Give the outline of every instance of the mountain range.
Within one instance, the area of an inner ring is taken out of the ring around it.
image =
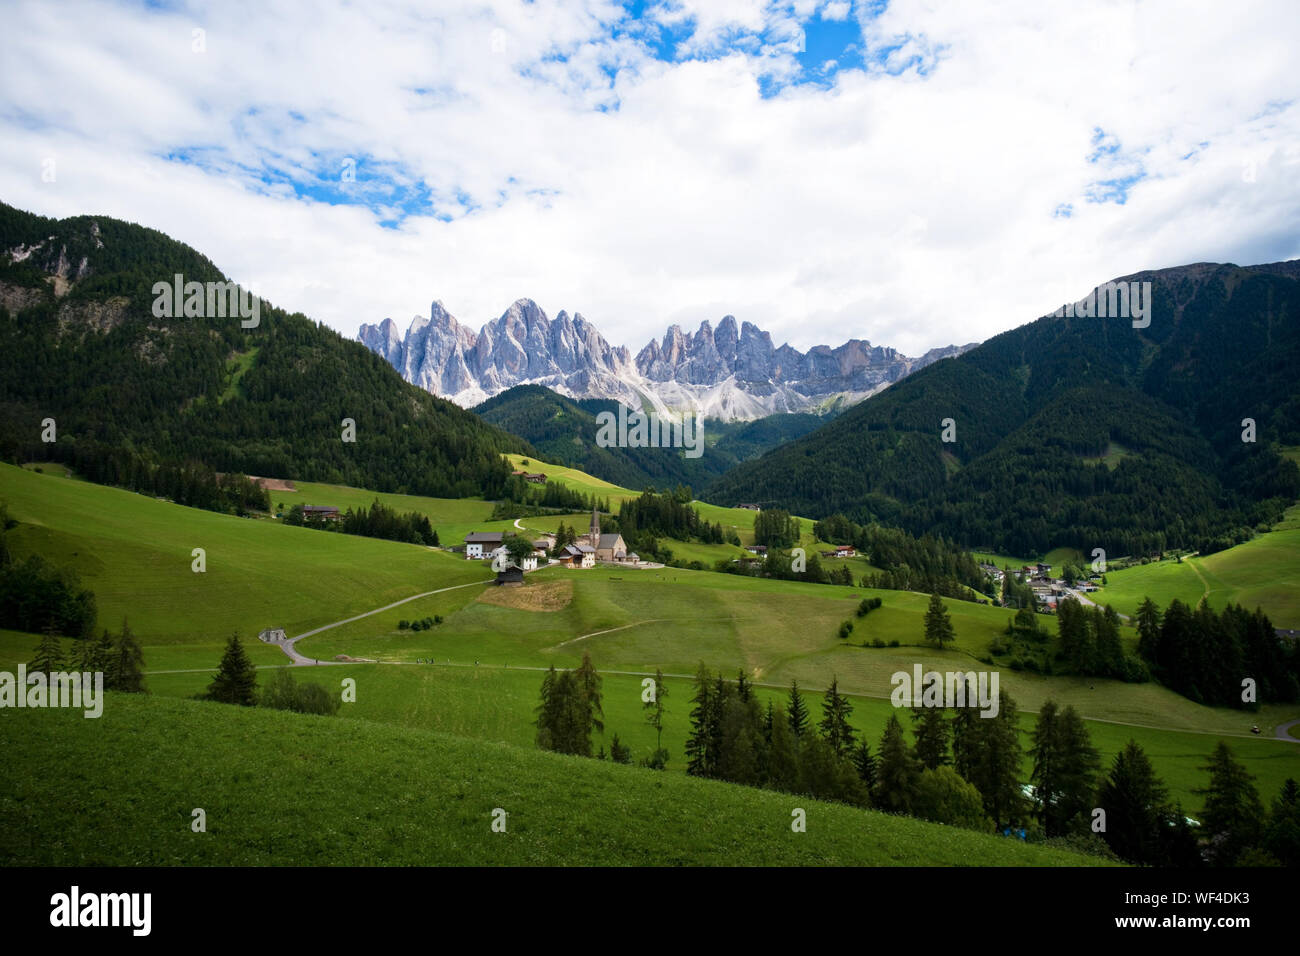
[[[1152,283],[1148,327],[1124,317],[1047,316],[1001,334],[951,361],[935,363],[810,433],[730,470],[701,493],[716,504],[752,502],[818,518],[839,512],[859,522],[875,521],[1009,554],[1039,554],[1064,545],[1116,555],[1140,555],[1175,547],[1195,547],[1205,553],[1241,540],[1275,521],[1300,493],[1300,472],[1289,449],[1300,443],[1300,260],[1255,266],[1202,263],[1139,273],[1117,281]]]
[[[661,448],[601,447],[596,441],[599,429],[597,415],[603,412],[617,413],[618,403],[612,399],[571,399],[541,385],[514,386],[472,409],[485,421],[530,443],[546,461],[575,468],[612,483],[631,488],[673,488],[680,484],[699,489],[731,468],[825,424],[833,416],[804,413],[777,413],[755,420],[726,422],[705,418],[703,455],[694,459],[677,450],[667,453]]]
[[[187,501],[200,493],[189,486],[213,482],[215,472],[325,481],[387,491],[454,497],[501,494],[510,476],[501,452],[533,453],[527,443],[484,422],[480,417],[412,386],[363,346],[305,317],[266,304],[257,328],[245,328],[237,318],[159,318],[153,311],[155,283],[182,273],[189,282],[225,282],[222,272],[201,253],[155,230],[97,215],[53,220],[0,204],[0,457],[12,461],[58,459],[92,481],[124,485]],[[41,422],[52,420],[57,430],[43,440]],[[346,440],[345,420],[352,422],[354,442]]]
[[[822,412],[860,401],[938,359],[960,354],[973,345],[936,347],[917,359],[857,338],[833,348],[821,344],[803,353],[786,344],[774,347],[770,333],[727,315],[713,328],[707,320],[692,334],[672,324],[661,340],[652,340],[633,357],[627,348],[611,346],[584,316],[560,311],[553,320],[531,299],[520,299],[476,333],[456,320],[439,301],[432,304],[429,317],[417,316],[403,335],[392,320],[360,326],[359,341],[393,365],[407,381],[468,408],[519,384],[538,384],[575,399],[613,399],[635,408],[652,407],[660,412],[689,409],[718,420],[752,420],[777,412]]]

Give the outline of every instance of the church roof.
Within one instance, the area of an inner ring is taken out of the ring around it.
[[[620,534],[615,533],[613,534],[601,534],[597,545],[596,546],[601,549],[609,549],[616,548],[622,540]]]

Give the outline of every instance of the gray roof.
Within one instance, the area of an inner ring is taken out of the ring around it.
[[[621,534],[600,534],[598,547],[602,549],[615,548],[621,539]]]
[[[486,543],[499,544],[503,541],[503,532],[472,532],[464,537],[465,544],[475,543],[488,544]]]

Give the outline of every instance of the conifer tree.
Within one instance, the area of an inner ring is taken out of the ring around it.
[[[955,641],[955,633],[947,609],[938,593],[932,593],[924,621],[925,633],[925,638],[927,642],[942,649],[946,643]]]
[[[31,661],[26,665],[29,673],[40,673],[48,675],[61,671],[64,663],[64,651],[61,640],[53,626],[47,626]],[[20,692],[25,693],[25,688],[19,688]]]
[[[124,616],[121,633],[112,641],[108,668],[106,668],[105,687],[124,692],[139,693],[145,691],[144,677],[143,673],[144,663],[143,651],[130,628],[127,620]],[[253,665],[249,664],[250,674]],[[110,672],[112,677],[111,684],[109,680]]]
[[[795,738],[801,738],[807,730],[809,718],[806,707],[798,690],[797,681],[792,681],[791,689],[789,693],[787,708],[787,714],[790,728]]]
[[[619,736],[615,733],[611,742],[609,756],[614,763],[627,764],[631,764],[631,748],[621,743]]]
[[[695,692],[692,698],[693,707],[690,715],[691,732],[684,747],[688,762],[687,773],[698,776],[714,776],[716,756],[712,745],[716,736],[715,721],[716,713],[713,677],[702,662],[695,678]]]
[[[945,709],[936,707],[916,707],[912,712],[914,724],[913,731],[915,739],[915,754],[925,768],[932,769],[949,763],[948,747],[951,727],[945,715]]]
[[[107,662],[107,655],[100,639],[90,636],[80,641],[76,653],[75,668],[80,672],[93,674],[97,672],[105,673]],[[104,679],[107,685],[107,674]]]
[[[657,669],[654,681],[654,699],[643,702],[643,709],[646,713],[646,718],[651,727],[656,730],[656,756],[662,753],[666,759],[666,754],[662,746],[662,737],[665,709],[664,701],[668,695],[668,690],[661,669]],[[658,769],[663,769],[661,764]]]
[[[874,791],[877,775],[877,764],[875,756],[871,752],[869,744],[864,734],[853,752],[853,763],[861,781],[869,793]]]
[[[237,634],[231,634],[216,674],[205,695],[206,699],[223,703],[251,706],[256,703],[256,672],[242,645]]]
[[[1019,822],[1024,802],[1018,777],[1022,754],[1015,703],[1003,690],[999,696],[999,710],[995,717],[981,716],[971,708],[975,715],[972,725],[973,738],[967,774],[960,774],[979,790],[984,800],[986,812],[998,827]]]
[[[921,770],[921,764],[909,750],[902,726],[895,714],[891,714],[880,742],[876,767],[876,783],[873,795],[874,806],[892,812],[911,813]]]
[[[848,721],[848,717],[852,714],[853,708],[848,698],[838,693],[837,679],[833,677],[832,684],[825,693],[823,701],[823,719],[818,727],[837,758],[847,757],[852,751],[854,744],[854,732]]]
[[[604,732],[603,715],[603,696],[601,690],[602,680],[592,664],[589,653],[584,653],[582,663],[574,673],[575,679],[580,690],[581,701],[586,714],[587,736],[589,737],[592,730],[599,733]]]
[[[1100,764],[1098,754],[1092,746],[1085,726],[1071,705],[1061,712],[1054,701],[1048,699],[1040,712],[1033,735],[1033,746],[1030,751],[1034,761],[1031,779],[1035,789],[1036,813],[1048,837],[1064,835],[1083,825],[1083,816],[1090,808],[1096,784],[1095,777]]]
[[[785,708],[778,706],[774,711],[772,724],[771,739],[767,754],[767,787],[785,792],[795,792],[799,782],[798,743],[794,735]]]
[[[554,713],[551,704],[551,700],[558,677],[554,663],[543,676],[540,691],[540,703],[535,711],[537,715],[535,723],[537,728],[536,742],[539,749],[554,750],[554,734],[552,726]]]
[[[1150,865],[1158,863],[1162,857],[1164,836],[1161,829],[1170,815],[1167,806],[1167,792],[1155,773],[1150,761],[1136,741],[1131,740],[1115,758],[1110,771],[1098,791],[1097,805],[1106,813],[1103,838],[1115,853],[1129,862]]]
[[[547,699],[547,714],[545,722],[550,733],[551,749],[560,753],[589,757],[591,753],[591,706],[574,671],[566,670],[558,673]]]
[[[1252,775],[1236,760],[1227,744],[1220,741],[1204,769],[1210,772],[1208,788],[1196,792],[1205,794],[1205,804],[1201,819],[1203,831],[1211,839],[1211,859],[1218,866],[1233,866],[1243,851],[1254,844],[1259,837],[1263,811]]]
[[[1288,777],[1271,807],[1264,843],[1268,850],[1282,865],[1291,867],[1300,866],[1300,789],[1294,779]]]

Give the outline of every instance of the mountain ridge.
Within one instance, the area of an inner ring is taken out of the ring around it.
[[[822,518],[839,511],[856,520],[896,525],[915,534],[940,533],[964,545],[1016,554],[1045,553],[1054,547],[1103,548],[1110,556],[1163,551],[1167,547],[1216,548],[1247,537],[1300,495],[1300,472],[1276,450],[1300,442],[1300,390],[1291,371],[1300,360],[1300,260],[1249,267],[1206,262],[1134,273],[1122,281],[1152,281],[1149,327],[1137,326],[1127,317],[1044,316],[990,339],[951,361],[932,364],[811,433],[735,468],[704,489],[700,496],[717,504],[770,500],[793,512]],[[1247,418],[1258,426],[1257,441],[1242,440]],[[942,437],[948,421],[956,431],[951,442]]]
[[[661,339],[653,339],[634,356],[625,346],[613,347],[581,313],[560,312],[552,320],[532,299],[517,299],[501,316],[484,324],[478,333],[456,320],[438,300],[431,304],[429,317],[416,316],[403,335],[391,318],[360,326],[357,339],[396,368],[406,380],[464,407],[473,407],[517,385],[537,384],[573,399],[608,398],[638,408],[649,406],[660,412],[691,409],[720,420],[753,420],[775,412],[821,411],[829,404],[855,402],[940,359],[962,353],[976,344],[941,346],[916,359],[862,339],[851,339],[836,348],[820,344],[802,353],[787,344],[775,348],[769,333],[748,322],[738,325],[734,316],[724,316],[716,330],[706,319],[693,334],[673,323]]]

